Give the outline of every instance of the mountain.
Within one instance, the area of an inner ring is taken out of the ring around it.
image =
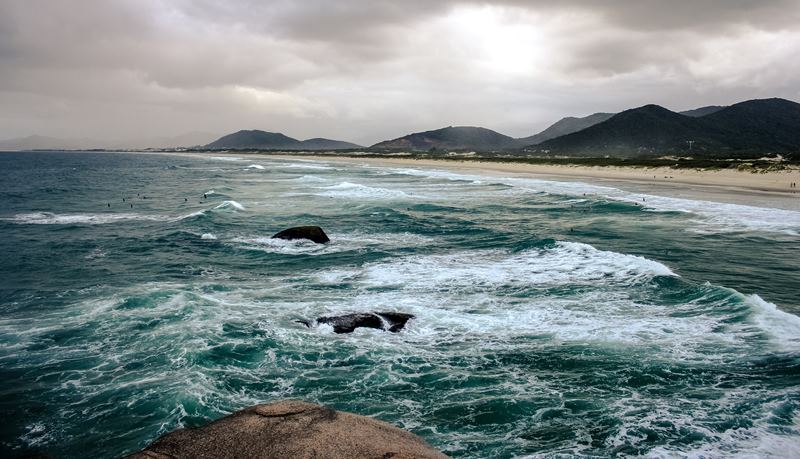
[[[721,110],[727,107],[725,106],[715,106],[711,105],[713,106],[708,106],[702,107],[695,109],[684,111],[678,112],[684,116],[697,117],[702,117]]]
[[[800,104],[788,100],[776,98],[745,101],[738,103],[704,117],[698,120],[724,129],[724,139],[727,146],[734,151],[770,152],[779,153],[800,153]]]
[[[451,126],[445,128],[429,131],[413,133],[402,137],[378,143],[369,148],[382,149],[397,149],[425,151],[432,149],[491,151],[517,147],[521,145],[513,138],[482,127]]]
[[[347,142],[322,138],[314,138],[301,141],[287,136],[281,133],[276,133],[257,130],[242,130],[222,137],[204,146],[208,149],[242,149],[287,150],[334,150],[360,148],[362,146]]]
[[[281,149],[291,147],[298,145],[300,141],[280,133],[275,133],[258,130],[239,130],[241,131],[226,135],[206,145],[205,148],[214,149]]]
[[[795,155],[800,151],[800,104],[782,99],[764,99],[747,101],[727,107],[701,117],[688,116],[673,112],[657,105],[649,105],[624,111],[605,121],[580,131],[543,142],[531,150],[557,155],[582,156],[650,157],[668,154],[697,155],[724,157],[776,153]]]
[[[363,146],[348,142],[323,138],[313,138],[311,139],[304,140],[299,143],[299,149],[312,150],[333,150],[356,149],[363,148]]]
[[[551,139],[582,130],[611,118],[615,114],[611,113],[596,113],[585,117],[565,117],[558,121],[539,133],[525,138],[517,139],[524,145],[535,145]]]
[[[554,154],[585,156],[646,156],[654,153],[682,151],[688,149],[687,140],[699,140],[702,136],[702,127],[697,124],[698,119],[681,115],[656,105],[648,105],[624,111],[603,122],[577,132],[546,141],[536,146],[541,150],[548,150]],[[722,146],[712,141],[710,146],[719,147]]]
[[[517,139],[525,145],[535,145],[551,139],[582,130],[609,119],[616,114],[612,113],[606,113],[600,112],[584,117],[567,117],[563,118],[539,133],[532,136]],[[695,109],[679,112],[681,115],[693,117],[701,117],[716,112],[725,108],[725,106],[706,106]]]

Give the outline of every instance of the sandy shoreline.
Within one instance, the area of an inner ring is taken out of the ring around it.
[[[546,165],[476,161],[444,160],[396,158],[271,155],[267,156],[285,159],[306,159],[324,161],[369,164],[381,166],[410,166],[485,173],[497,173],[521,175],[552,176],[601,179],[617,181],[629,181],[646,184],[683,184],[718,187],[775,193],[798,194],[799,189],[789,187],[792,182],[800,183],[800,169],[760,173],[743,172],[734,170],[706,170],[637,167],[563,165]],[[252,155],[256,157],[265,155]]]
[[[444,170],[467,174],[546,179],[565,181],[579,181],[627,188],[634,191],[695,199],[700,199],[796,210],[800,210],[800,188],[793,188],[789,185],[793,182],[800,184],[800,168],[760,173],[732,170],[671,169],[666,167],[634,167],[567,165],[549,165],[479,161],[399,158],[395,157],[384,158],[349,156],[299,155],[227,152],[210,154],[192,153],[177,154],[196,157],[221,156],[248,158],[273,158],[291,160],[304,160],[367,165],[382,167],[408,167]]]

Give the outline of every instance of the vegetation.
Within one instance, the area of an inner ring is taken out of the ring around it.
[[[743,102],[697,117],[682,115],[656,105],[649,105],[622,112],[607,120],[577,132],[556,138],[526,149],[530,153],[577,156],[658,157],[667,154],[721,158],[740,158],[779,153],[789,156],[797,156],[800,151],[800,104],[782,99],[763,99]]]
[[[334,150],[343,149],[361,148],[360,146],[352,143],[321,138],[315,138],[301,141],[287,136],[283,134],[263,131],[259,130],[243,130],[224,136],[202,148],[207,149],[268,149],[307,150],[328,149]]]
[[[451,126],[445,128],[429,131],[414,133],[395,139],[381,142],[372,146],[373,149],[394,150],[407,150],[424,151],[432,149],[452,150],[465,149],[474,149],[482,151],[494,151],[518,148],[523,145],[513,138],[482,127],[475,127],[461,126],[455,127]]]
[[[646,168],[665,167],[673,169],[719,170],[728,169],[756,172],[778,171],[800,166],[800,158],[788,159],[777,157],[770,158],[728,159],[702,158],[673,158],[669,157],[651,158],[645,157],[631,158],[609,157],[552,157],[518,156],[491,154],[444,153],[439,151],[419,152],[408,152],[388,154],[385,152],[357,150],[330,152],[296,152],[252,150],[249,152],[270,154],[281,153],[297,156],[317,156],[371,158],[401,158],[419,160],[437,160],[457,162],[485,162],[542,165],[567,165],[594,167],[631,167]]]

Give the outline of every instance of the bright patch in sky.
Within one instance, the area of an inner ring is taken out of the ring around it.
[[[454,44],[462,46],[468,59],[481,70],[503,75],[518,76],[524,75],[529,77],[534,76],[539,68],[546,66],[548,54],[545,35],[542,29],[533,22],[531,15],[512,15],[520,11],[487,6],[456,9],[442,21],[449,30],[449,38]]]

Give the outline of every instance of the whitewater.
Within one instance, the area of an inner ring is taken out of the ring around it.
[[[528,457],[798,457],[800,443],[800,208],[682,198],[584,181],[467,174],[438,169],[258,157],[36,152],[0,154],[0,411],[6,421],[0,428],[0,449],[14,456],[38,452],[58,457],[117,457],[140,449],[159,436],[180,427],[197,426],[249,405],[290,398],[302,399],[385,420],[415,433],[450,456],[485,458]],[[329,314],[391,310],[415,315],[400,334],[364,328],[343,336],[324,326],[309,329],[296,322]],[[320,225],[331,236],[329,244],[271,239],[273,233],[297,225]]]

